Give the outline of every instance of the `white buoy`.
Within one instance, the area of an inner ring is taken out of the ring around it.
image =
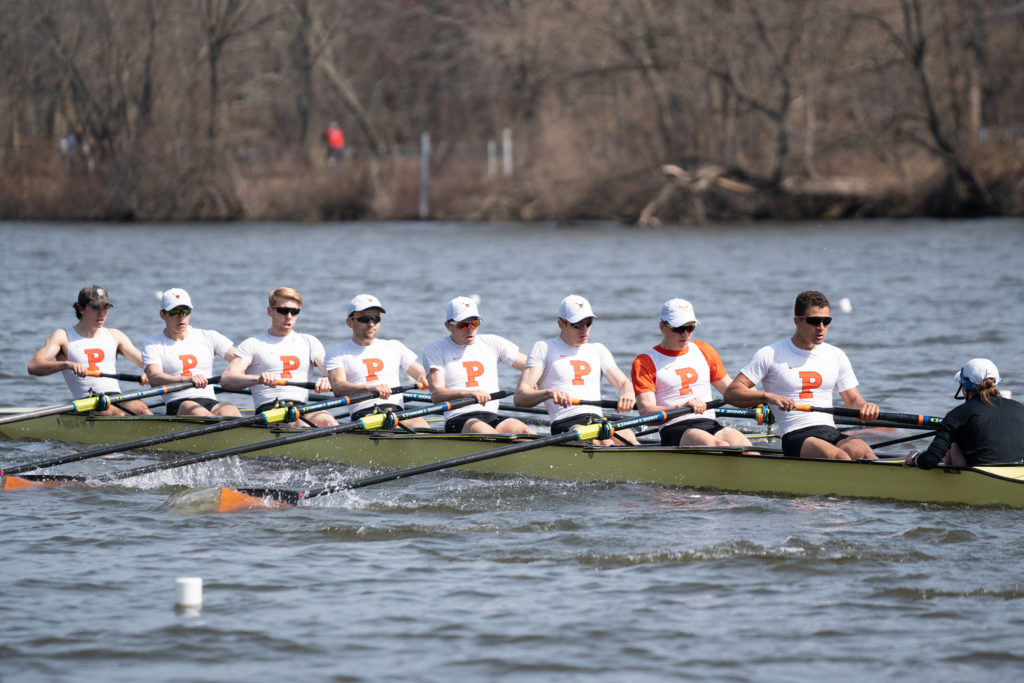
[[[182,577],[176,579],[175,583],[176,589],[176,605],[182,607],[190,607],[194,608],[201,607],[203,602],[203,582],[201,577]]]
[[[845,313],[850,313],[852,310],[852,306],[851,302],[849,298],[843,297],[838,303],[840,310]]]

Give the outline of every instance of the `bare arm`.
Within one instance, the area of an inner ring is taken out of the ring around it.
[[[68,339],[66,331],[62,328],[53,331],[49,336],[44,344],[33,356],[28,365],[28,374],[36,376],[47,376],[66,369],[71,370],[80,377],[86,377],[87,366],[80,364],[76,364],[66,360]]]
[[[571,398],[567,392],[553,389],[539,389],[537,385],[543,372],[541,367],[532,366],[523,369],[513,397],[514,405],[521,407],[530,407],[535,406],[545,400],[552,399],[559,405],[568,406]]]
[[[230,390],[240,390],[252,386],[260,381],[259,376],[250,375],[246,374],[246,369],[248,365],[247,359],[236,356],[229,363],[227,368],[222,374],[221,383],[224,388]]]
[[[860,394],[857,388],[855,387],[839,393],[848,408],[856,409],[860,411],[860,420],[864,422],[877,419],[879,412],[879,406],[875,404],[867,402]]]
[[[427,380],[431,395],[432,402],[436,403],[455,400],[459,398],[472,397],[481,405],[485,405],[490,401],[490,396],[487,392],[481,391],[473,391],[466,389],[450,389],[445,386],[445,376],[444,371],[439,368],[431,368],[427,374]]]
[[[609,368],[604,375],[619,393],[617,411],[622,412],[633,410],[636,404],[636,398],[631,380],[616,366]]]
[[[777,406],[782,410],[792,410],[796,404],[793,400],[777,394],[756,390],[754,384],[743,373],[739,373],[735,379],[728,385],[723,397],[726,402],[737,407],[744,408],[754,407],[760,404],[772,404]]]
[[[118,329],[108,328],[108,330],[117,342],[117,351],[131,362],[140,368],[144,368],[141,352],[137,349],[128,337]]]
[[[341,367],[332,369],[328,373],[328,377],[333,395],[337,397],[346,396],[350,396],[359,393],[376,390],[380,398],[385,399],[391,395],[391,391],[389,386],[383,383],[374,385],[358,384],[347,381],[345,369]]]

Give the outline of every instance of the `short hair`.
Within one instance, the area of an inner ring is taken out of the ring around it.
[[[289,299],[297,301],[302,306],[302,297],[295,289],[288,287],[278,287],[269,294],[269,304],[271,307],[276,306],[278,299]]]
[[[830,307],[829,299],[823,293],[813,290],[809,290],[800,293],[796,298],[794,306],[794,316],[800,316],[804,315],[808,308],[817,307]]]

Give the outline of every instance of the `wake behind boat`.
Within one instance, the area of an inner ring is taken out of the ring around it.
[[[958,469],[941,467],[929,471],[902,467],[902,460],[844,461],[783,458],[776,448],[756,448],[757,454],[741,453],[740,449],[676,448],[643,445],[637,446],[594,447],[577,442],[569,444],[551,445],[508,456],[460,466],[459,470],[488,474],[589,482],[622,482],[756,494],[797,496],[816,495],[952,504],[1024,506],[1024,465],[995,465]],[[348,432],[256,451],[251,456],[272,455],[301,460],[315,460],[383,470],[411,467],[491,449],[512,442],[514,435],[476,436],[438,432],[416,433],[378,430]],[[185,430],[219,421],[215,418],[118,417],[71,414],[47,416],[0,426],[0,437],[15,440],[48,440],[91,445],[126,442]],[[173,441],[152,449],[186,453],[201,453],[284,437],[302,430],[246,426],[214,434]]]

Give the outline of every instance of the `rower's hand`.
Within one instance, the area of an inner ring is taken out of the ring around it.
[[[919,456],[919,452],[915,449],[910,450],[905,458],[903,465],[905,467],[917,467],[917,457]]]
[[[556,389],[549,389],[550,399],[555,403],[563,407],[569,407],[572,403],[572,398],[568,392]]]
[[[473,398],[481,405],[486,405],[491,399],[489,393],[484,391],[469,391],[469,396]]]
[[[781,410],[786,411],[790,411],[794,410],[797,404],[794,400],[777,394],[767,393],[765,402],[776,405]]]
[[[628,412],[634,410],[636,403],[635,395],[622,395],[618,397],[616,412]]]
[[[265,372],[260,374],[258,378],[257,383],[270,387],[278,387],[278,377],[273,373],[269,372]]]
[[[706,403],[702,400],[696,396],[692,398],[686,403],[693,409],[693,414],[699,414],[704,412],[707,408]]]
[[[879,405],[872,403],[865,403],[860,409],[859,419],[862,423],[877,419],[880,412]]]
[[[67,361],[67,369],[71,370],[76,376],[83,378],[88,377],[88,365]]]
[[[389,398],[392,392],[390,387],[386,384],[379,384],[374,386],[378,394],[381,399],[385,399]]]
[[[149,386],[150,384],[149,378],[145,372],[141,372],[139,383],[144,386]]]
[[[332,390],[329,378],[325,377],[321,377],[316,380],[314,385],[314,389],[315,393],[324,394],[332,393]]]
[[[205,388],[208,384],[208,379],[200,374],[196,374],[186,378],[184,378],[191,381],[194,387],[200,389]]]

